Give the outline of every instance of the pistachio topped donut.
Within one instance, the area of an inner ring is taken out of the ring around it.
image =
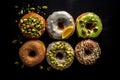
[[[92,12],[87,12],[85,13],[84,13],[77,17],[76,22],[76,26],[77,26],[76,30],[78,35],[78,37],[87,38],[94,38],[98,36],[99,36],[100,32],[101,33],[103,26],[102,28],[102,23],[100,17],[94,13]]]
[[[55,41],[57,42],[53,42],[50,44],[49,45],[47,49],[46,58],[49,65],[50,65],[55,69],[59,70],[63,70],[70,67],[73,62],[74,58],[74,51],[72,47],[69,43],[62,41]]]
[[[68,12],[64,11],[56,11],[52,13],[47,19],[47,27],[46,27],[48,32],[51,38],[52,37],[54,39],[66,39],[70,37],[74,32],[75,28],[74,19],[73,18]]]
[[[21,18],[19,23],[19,27],[21,31],[23,33],[23,37],[24,36],[27,38],[39,38],[43,33],[45,29],[45,21],[43,17],[36,13],[32,12],[31,12],[29,13],[28,13]]]

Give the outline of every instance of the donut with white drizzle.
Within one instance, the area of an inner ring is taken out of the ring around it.
[[[67,12],[65,11],[56,11],[54,12],[48,17],[46,23],[47,21],[46,26],[47,30],[51,38],[52,37],[54,39],[60,39],[58,40],[62,39],[62,35],[63,31],[66,27],[71,26],[73,27],[72,33],[65,38],[66,40],[68,38],[74,33],[75,29],[75,25],[73,17]]]

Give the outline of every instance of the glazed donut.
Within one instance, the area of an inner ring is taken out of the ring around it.
[[[38,40],[31,40],[29,41],[28,41],[25,43],[23,45],[19,50],[19,56],[24,65],[29,66],[27,67],[32,67],[40,63],[44,60],[45,56],[46,49],[44,43],[42,41]]]
[[[25,14],[20,20],[18,25],[20,30],[21,30],[21,31],[24,37],[25,36],[27,38],[38,38],[44,33],[45,29],[45,19],[41,16],[39,14],[32,12],[28,12],[30,13]]]
[[[101,33],[103,26],[102,28],[102,23],[100,17],[94,13],[92,12],[87,12],[85,13],[84,13],[77,17],[76,22],[76,27],[77,25],[76,29],[78,36],[78,37],[87,38],[94,38],[98,36],[99,36],[100,32]]]
[[[84,40],[78,43],[75,48],[75,55],[78,61],[82,64],[87,65],[91,65],[95,63],[98,58],[99,58],[101,54],[101,50],[98,43],[92,40],[88,39],[89,40]]]
[[[58,40],[63,39],[67,39],[74,33],[75,29],[75,25],[73,17],[67,12],[65,11],[56,11],[52,13],[47,19],[47,27],[46,27],[49,34],[51,38],[56,39],[60,39]]]
[[[62,41],[57,41],[55,42],[51,42],[53,43],[49,44],[48,49],[47,47],[46,59],[49,65],[50,65],[55,69],[59,70],[63,70],[70,67],[73,62],[74,58],[74,51],[72,47],[69,43]]]

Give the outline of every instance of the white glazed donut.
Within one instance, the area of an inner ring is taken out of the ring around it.
[[[48,32],[51,38],[52,37],[54,39],[63,39],[62,37],[63,30],[67,27],[70,26],[74,27],[73,28],[71,34],[70,34],[66,37],[64,39],[67,39],[68,38],[74,33],[75,29],[75,25],[73,17],[67,12],[65,11],[56,11],[52,13],[47,19],[47,27],[46,27]]]

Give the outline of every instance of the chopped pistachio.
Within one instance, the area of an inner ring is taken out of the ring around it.
[[[26,31],[23,29],[21,29],[22,33]]]
[[[95,22],[92,24],[97,25],[97,21],[93,21]]]
[[[31,20],[34,22],[36,22],[36,19]]]
[[[67,50],[70,51],[71,50],[68,46]]]
[[[24,27],[26,24],[23,23],[22,26]]]
[[[41,35],[42,34],[39,30],[39,35]]]
[[[48,9],[48,7],[46,6],[42,6],[43,9]]]
[[[96,28],[93,29],[95,32],[98,31],[98,27],[94,27]]]
[[[47,67],[47,71],[50,71],[52,68],[51,67]]]
[[[51,60],[51,64],[54,64],[56,62],[52,61]]]
[[[18,8],[20,6],[16,5],[15,4],[15,8]]]
[[[60,42],[56,42],[56,45],[60,45]]]
[[[23,19],[20,19],[20,23],[23,23]]]
[[[29,14],[31,11],[28,11]]]
[[[35,18],[33,17],[29,17],[29,19],[33,21]]]
[[[27,33],[27,31],[24,31],[24,33]]]
[[[20,14],[23,14],[23,8],[20,12]]]
[[[66,51],[68,54],[72,52],[70,51]]]
[[[63,65],[59,63],[58,66],[59,67],[63,67]]]
[[[95,21],[95,19],[93,18],[90,20]]]
[[[14,62],[16,63],[14,64],[19,65],[19,62],[17,61]]]
[[[24,17],[23,21],[27,21],[26,17],[25,19]]]
[[[42,70],[45,68],[42,66],[40,66],[39,69]]]
[[[68,45],[66,44],[63,46],[68,47]]]
[[[27,28],[28,27],[24,26],[23,29],[26,30]]]
[[[34,27],[34,23],[31,23],[31,27]]]
[[[30,7],[30,4],[26,5],[29,7]]]
[[[62,45],[61,44],[60,49],[63,49],[64,46]]]
[[[39,13],[38,11],[37,13]]]
[[[51,60],[54,60],[55,59],[52,55],[51,58]]]
[[[31,30],[34,32],[37,30],[33,29]]]
[[[36,25],[35,27],[39,29],[40,25]]]
[[[35,10],[35,8],[33,7],[31,7],[30,10]]]
[[[30,26],[28,25],[26,25],[26,28],[30,28]]]

